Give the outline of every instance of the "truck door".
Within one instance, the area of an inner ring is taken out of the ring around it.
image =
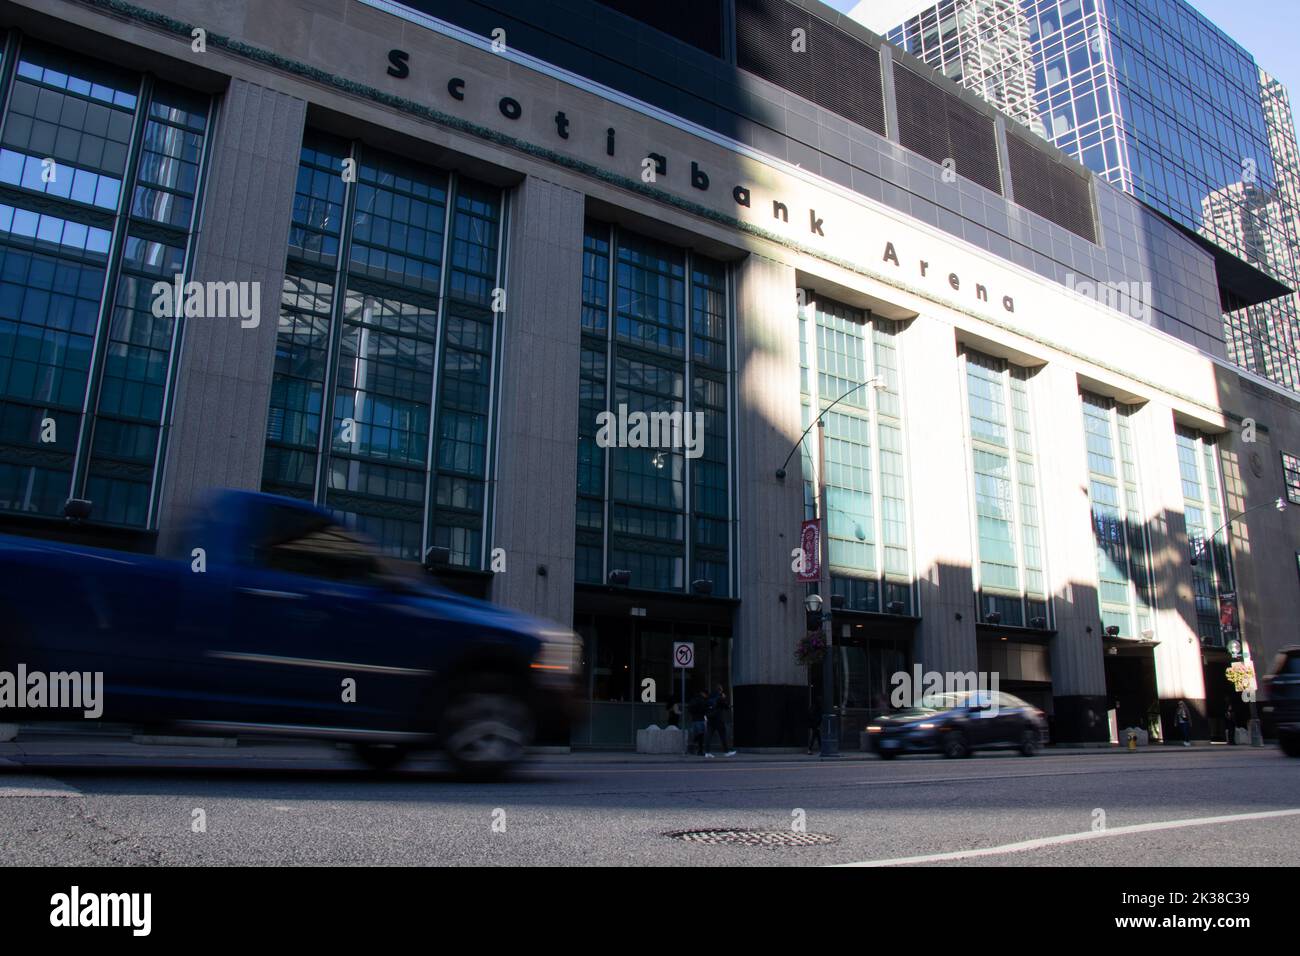
[[[316,511],[287,505],[270,505],[268,526],[255,544],[249,561],[237,567],[232,577],[232,626],[211,655],[238,700],[241,722],[363,729],[405,729],[430,683],[427,645],[418,639],[418,628],[400,606],[397,592],[385,581],[379,556],[368,543]]]

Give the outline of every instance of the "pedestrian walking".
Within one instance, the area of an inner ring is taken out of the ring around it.
[[[1232,698],[1230,697],[1226,700],[1225,721],[1225,731],[1226,743],[1230,745],[1236,745],[1236,724]]]
[[[1191,747],[1190,736],[1190,714],[1188,706],[1185,700],[1180,699],[1177,710],[1177,723],[1183,738],[1184,746]]]
[[[822,708],[820,698],[814,695],[807,714],[809,733],[808,754],[814,754],[814,747],[820,750],[821,742]]]
[[[696,747],[698,755],[711,758],[713,754],[706,751],[708,732],[708,696],[704,690],[700,689],[687,705],[687,713],[690,719],[691,741]]]
[[[730,709],[729,700],[722,685],[716,684],[713,695],[709,699],[709,705],[707,713],[708,732],[706,737],[711,745],[713,733],[717,734],[722,744],[722,749],[728,757],[736,755],[736,750],[728,748],[727,713]]]

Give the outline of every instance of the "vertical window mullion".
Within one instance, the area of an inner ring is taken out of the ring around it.
[[[694,302],[695,286],[692,255],[688,250],[683,252],[684,278],[684,360],[682,437],[684,442],[688,422],[693,407],[694,389]],[[681,449],[683,471],[683,588],[686,593],[692,593],[691,584],[694,579],[693,490],[694,469],[686,448]],[[697,437],[702,444],[706,439],[702,433]]]
[[[450,278],[450,245],[453,233],[458,176],[454,171],[448,174],[446,187],[436,326],[436,343],[434,351],[430,395],[429,432],[427,445],[425,487],[422,522],[422,557],[432,544],[432,531],[435,521],[435,508],[433,500],[433,486],[437,478],[437,439],[440,422],[440,392],[444,351],[448,289]]]
[[[615,412],[619,411],[614,407],[614,392],[616,372],[616,361],[614,331],[618,320],[617,311],[617,277],[618,247],[620,239],[618,227],[612,224],[608,227],[607,290],[605,396],[605,410]],[[602,533],[602,583],[608,582],[610,570],[611,530],[611,480],[612,460],[611,447],[608,441],[601,451],[603,455],[603,510]]]
[[[136,179],[144,130],[148,120],[147,100],[152,88],[152,80],[148,75],[141,77],[137,90],[128,158],[123,174],[109,250],[94,339],[89,362],[90,373],[83,402],[82,417],[72,469],[71,497],[84,497],[94,428],[95,411],[98,406],[103,375],[102,366],[107,347],[117,286],[121,273],[121,260],[129,224],[130,184]]]
[[[347,297],[348,276],[356,198],[355,182],[359,177],[361,158],[359,144],[355,140],[350,144],[349,155],[356,173],[350,181],[345,178],[340,231],[339,251],[334,274],[334,283],[327,337],[321,413],[321,425],[318,437],[316,470],[312,501],[319,505],[325,505],[329,462],[335,425],[334,420],[338,362]]]

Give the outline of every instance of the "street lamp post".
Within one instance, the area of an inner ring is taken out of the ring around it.
[[[840,754],[838,724],[833,708],[834,686],[833,635],[829,557],[827,493],[825,475],[825,439],[824,416],[852,393],[869,386],[875,388],[884,387],[884,382],[878,375],[873,377],[847,390],[820,412],[794,445],[782,466],[775,473],[777,479],[783,481],[786,476],[786,466],[814,426],[818,429],[816,516],[820,526],[818,591],[824,602],[821,606],[821,624],[824,643],[823,672],[821,749],[821,758],[838,758]],[[810,611],[814,610],[810,602],[808,606]]]
[[[827,491],[825,475],[825,430],[823,421],[820,415],[817,420],[818,438],[818,470],[817,515],[820,523],[819,546],[819,577],[818,588],[825,602],[822,611],[822,628],[825,647],[823,661],[822,723],[820,756],[824,759],[838,758],[840,753],[838,728],[833,706],[834,690],[833,623],[829,561]]]
[[[1191,566],[1196,566],[1205,549],[1207,541],[1212,543],[1219,533],[1228,528],[1234,522],[1257,510],[1267,507],[1272,507],[1279,512],[1285,512],[1287,505],[1286,498],[1279,497],[1270,502],[1265,502],[1247,509],[1236,516],[1231,516],[1207,538],[1198,541],[1190,560]],[[1258,704],[1252,691],[1250,731],[1251,747],[1263,747],[1263,742],[1261,725],[1258,715]],[[1247,647],[1245,639],[1237,638],[1242,647]],[[1250,664],[1254,667],[1253,656]],[[1237,657],[1236,653],[1230,656]]]

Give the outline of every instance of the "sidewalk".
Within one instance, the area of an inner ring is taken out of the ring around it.
[[[133,737],[127,729],[104,728],[99,733],[74,732],[59,727],[23,728],[16,740],[0,744],[0,768],[18,766],[26,759],[42,760],[76,758],[138,761],[199,759],[216,764],[234,764],[265,760],[274,761],[352,762],[347,746],[324,742],[267,738],[153,737],[143,740]],[[587,751],[557,752],[557,748],[539,748],[530,755],[533,763],[644,764],[706,763],[706,758],[684,754],[640,754],[629,751]],[[819,755],[808,755],[802,748],[741,750],[735,757],[717,756],[711,763],[768,763],[798,761],[821,762]],[[1114,756],[1130,754],[1124,745],[1043,747],[1040,755]],[[1151,745],[1137,749],[1139,753],[1176,754],[1190,752],[1252,750],[1249,746],[1231,747],[1222,743],[1201,741],[1189,748],[1178,745]],[[840,754],[839,761],[877,761],[875,754],[848,749]],[[944,759],[938,755],[912,755],[934,759]]]

